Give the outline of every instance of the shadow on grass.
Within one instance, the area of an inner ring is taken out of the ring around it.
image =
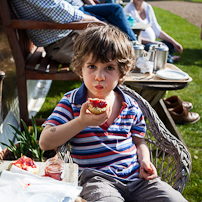
[[[192,65],[196,65],[202,67],[202,48],[201,50],[199,49],[184,49],[182,54],[181,55],[181,60],[178,62],[182,65],[186,65],[187,66]]]

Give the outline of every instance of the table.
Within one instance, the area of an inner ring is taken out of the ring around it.
[[[151,26],[150,25],[137,22],[137,23],[134,24],[131,28],[136,35],[137,35],[137,39],[140,44],[141,42],[141,31],[143,31],[147,28]]]
[[[139,74],[137,70],[128,74],[126,78],[125,83],[127,86],[139,93],[142,97],[146,99],[156,111],[162,121],[170,132],[184,143],[184,142],[175,124],[162,99],[167,90],[177,90],[182,89],[188,86],[189,82],[191,82],[193,78],[189,77],[188,79],[184,80],[165,80],[160,78],[155,74],[153,73],[150,77],[149,73],[144,74],[140,73]],[[179,71],[181,71],[179,68],[172,64],[167,63],[165,69],[171,69]]]
[[[74,163],[65,163],[65,167],[64,172],[65,173],[64,178],[62,181],[72,183],[75,185],[78,185],[78,165]],[[7,169],[9,165],[12,161],[4,160],[0,160],[0,176],[2,171]],[[36,162],[39,168],[39,172],[36,174],[42,176],[45,174],[45,162]],[[78,196],[77,197],[75,200],[75,202],[86,202],[85,200]],[[64,201],[66,201],[65,199]]]
[[[64,178],[62,181],[73,183],[73,184],[78,185],[78,165],[74,163],[65,163]],[[0,163],[0,174],[1,172],[2,171],[8,169],[9,164],[13,161],[3,160],[1,160]],[[39,167],[39,172],[37,174],[41,176],[43,176],[45,173],[45,162],[36,162],[36,163]]]

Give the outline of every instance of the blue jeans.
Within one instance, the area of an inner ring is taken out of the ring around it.
[[[86,5],[86,6],[79,8],[86,14],[91,15],[96,17],[100,20],[105,21],[117,27],[129,36],[129,40],[134,41],[136,41],[137,40],[135,35],[133,31],[130,26],[128,21],[123,10],[122,6],[118,4],[106,3],[104,4],[90,5]]]
[[[173,45],[169,42],[165,41],[160,41],[167,45],[169,49],[167,63],[173,63],[173,60],[171,54],[175,52],[175,49]],[[149,43],[147,44],[146,44],[144,49],[147,51],[149,50],[149,47],[154,43]]]

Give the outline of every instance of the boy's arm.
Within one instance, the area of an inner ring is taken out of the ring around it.
[[[80,121],[79,117],[77,118],[72,120],[64,124],[56,126],[54,126],[47,124],[42,132],[40,136],[39,143],[41,149],[44,150],[50,150],[59,146],[63,144],[69,140],[74,136],[80,132],[87,127]]]
[[[150,153],[147,145],[144,139],[144,138],[133,137],[133,141],[136,146],[137,150],[137,155],[140,166],[139,178],[143,178],[147,180],[149,180],[153,179],[157,177],[157,173],[156,169],[152,163],[151,164],[150,157]]]
[[[82,106],[81,109],[80,114],[77,118],[73,119],[67,123],[56,126],[46,125],[40,136],[39,143],[41,149],[44,150],[50,150],[62,145],[87,127],[88,126],[99,126],[103,124],[107,121],[109,115],[109,111],[107,109],[105,113],[99,115],[95,115],[91,113],[87,112],[88,105],[86,101]]]

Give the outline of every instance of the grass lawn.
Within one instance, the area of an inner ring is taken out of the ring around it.
[[[192,111],[197,112],[202,116],[202,102],[201,104],[202,96],[201,88],[202,82],[201,78],[202,76],[202,42],[200,39],[200,29],[181,18],[167,11],[155,7],[155,12],[159,23],[162,27],[162,29],[172,36],[183,45],[184,50],[182,56],[181,54],[181,59],[177,65],[180,68],[191,76],[193,80],[187,88],[181,90],[175,91],[168,91],[166,97],[177,94],[177,95],[184,100],[192,102],[194,107]],[[198,202],[202,201],[202,169],[201,171],[202,162],[201,158],[202,152],[202,119],[199,122],[192,125],[179,125],[178,129],[186,144],[192,156],[192,170],[190,179],[183,193],[186,199],[190,202]]]
[[[202,95],[201,91],[202,81],[202,42],[200,39],[200,29],[197,27],[191,24],[186,20],[165,10],[158,8],[154,8],[155,13],[159,23],[164,31],[165,31],[182,44],[184,49],[183,54],[181,54],[181,59],[176,65],[184,71],[188,73],[193,79],[187,88],[181,90],[175,91],[167,91],[166,97],[173,95],[177,95],[183,100],[187,101],[192,102],[194,107],[192,111],[197,112],[202,116]],[[198,202],[202,201],[202,158],[201,160],[202,152],[202,118],[199,122],[191,125],[177,125],[178,129],[192,156],[192,170],[189,182],[185,189],[183,193],[184,197],[190,202]],[[37,115],[37,117],[48,117],[57,103],[65,92],[80,86],[80,82],[59,81],[55,82],[55,80],[52,85],[49,93],[43,106],[41,110]]]

